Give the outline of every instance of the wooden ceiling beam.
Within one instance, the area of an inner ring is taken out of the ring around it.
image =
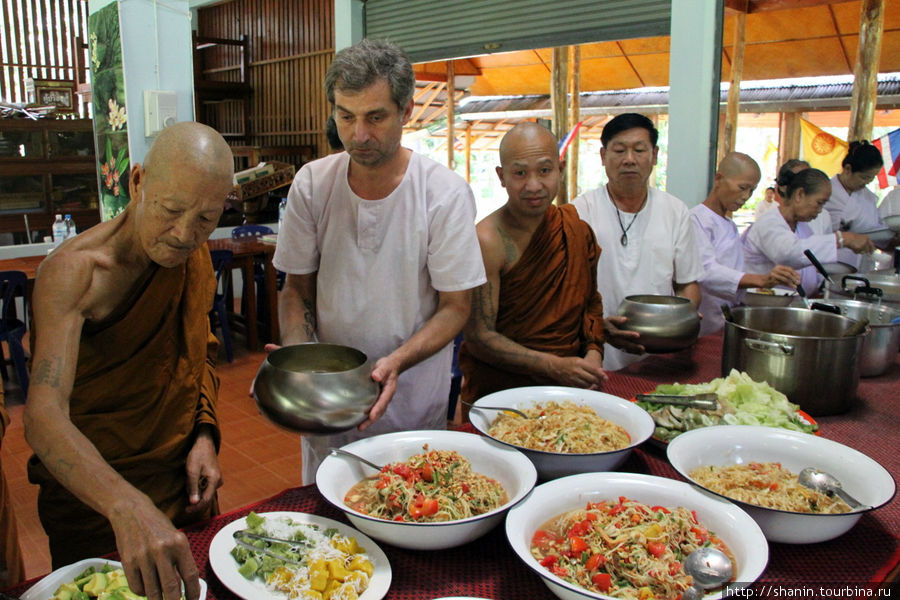
[[[856,0],[725,0],[725,7],[728,12],[741,12],[749,14],[769,11],[804,8],[826,5],[850,2]]]

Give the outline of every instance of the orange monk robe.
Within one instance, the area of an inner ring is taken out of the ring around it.
[[[498,311],[495,328],[498,333],[527,348],[560,356],[584,356],[589,349],[596,349],[602,353],[603,339],[602,301],[597,289],[596,274],[600,249],[588,224],[581,220],[572,205],[551,205],[520,259],[505,273],[501,273]],[[460,348],[459,363],[463,376],[461,399],[470,402],[493,392],[516,387],[555,384],[554,380],[531,374],[507,371],[476,358],[464,342]]]
[[[179,527],[217,512],[216,505],[205,515],[187,516],[188,497],[185,464],[199,424],[212,425],[218,447],[219,435],[215,410],[218,386],[215,364],[218,343],[210,331],[208,313],[212,306],[216,282],[207,246],[202,247],[183,265],[169,269],[155,267],[133,294],[103,322],[85,322],[82,333],[75,379],[70,402],[70,417],[75,426],[93,443],[106,461],[130,483],[143,492]],[[34,455],[29,462],[29,480],[40,485],[38,513],[49,538],[54,568],[86,557],[98,556],[115,550],[115,539],[107,519],[80,502],[54,478]]]
[[[5,589],[19,583],[24,577],[24,566],[18,541],[17,524],[14,516],[6,480],[0,463],[0,589]],[[2,386],[0,386],[0,448],[6,427],[9,423],[9,417],[5,411]]]

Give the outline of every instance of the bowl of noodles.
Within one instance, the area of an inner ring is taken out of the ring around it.
[[[540,576],[552,593],[565,600],[606,599],[678,598],[691,584],[681,565],[690,552],[706,545],[718,547],[732,559],[734,575],[728,589],[733,596],[735,587],[746,587],[761,575],[768,561],[768,546],[758,525],[744,512],[732,503],[705,493],[690,484],[644,474],[605,472],[567,476],[537,486],[524,502],[509,511],[506,523],[506,535],[511,546],[521,561]],[[723,590],[710,590],[707,599],[722,597]]]
[[[880,508],[894,497],[896,486],[891,474],[878,463],[859,451],[834,441],[798,432],[762,426],[729,425],[708,427],[685,432],[671,441],[667,449],[668,459],[675,469],[693,484],[733,502],[746,511],[760,526],[769,541],[796,544],[817,543],[838,537],[854,526],[863,513]],[[803,487],[797,481],[798,473],[808,466],[834,475],[849,494],[867,506],[854,510],[837,498]]]
[[[344,449],[384,467],[379,472],[351,458],[335,455],[327,456],[316,472],[316,485],[326,500],[342,511],[356,528],[375,539],[398,547],[420,550],[438,550],[462,545],[478,538],[498,524],[509,509],[525,498],[534,486],[537,476],[534,466],[522,453],[484,437],[471,433],[435,430],[402,432],[379,435],[344,445]]]
[[[533,386],[505,390],[488,395],[475,402],[469,416],[472,425],[480,432],[504,444],[519,450],[533,462],[542,481],[578,473],[614,470],[627,459],[633,449],[650,438],[654,430],[653,418],[644,409],[625,399],[602,392],[558,386]],[[480,406],[515,408],[530,416],[526,419],[512,413],[478,408]]]

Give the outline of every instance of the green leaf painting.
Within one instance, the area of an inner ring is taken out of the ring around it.
[[[107,220],[121,213],[129,202],[128,177],[128,135],[126,101],[122,60],[121,34],[119,24],[118,3],[114,2],[89,16],[90,54],[92,73],[92,110],[94,126],[98,150],[98,169],[100,182],[101,219]]]

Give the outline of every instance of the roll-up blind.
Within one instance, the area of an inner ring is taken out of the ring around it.
[[[414,63],[518,50],[594,42],[669,35],[672,0],[368,0],[365,5],[366,37],[388,38],[404,48]]]

